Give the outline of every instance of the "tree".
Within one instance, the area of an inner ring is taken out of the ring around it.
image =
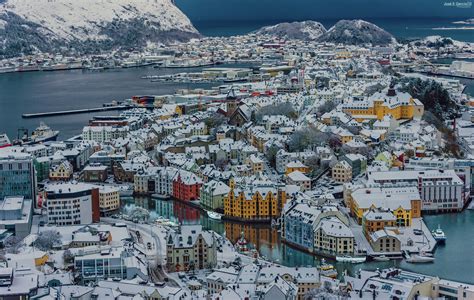
[[[4,247],[8,253],[12,253],[16,254],[19,253],[19,249],[24,245],[23,243],[23,239],[20,238],[12,235],[12,236],[7,237],[4,242]]]
[[[278,146],[274,145],[273,145],[269,147],[266,152],[265,155],[271,166],[274,167],[276,166],[276,156],[280,148]]]
[[[293,152],[298,151],[302,151],[306,149],[311,146],[319,145],[323,145],[327,143],[329,139],[330,134],[322,132],[312,127],[309,127],[296,131],[291,135],[289,139],[288,144],[289,149]]]
[[[43,251],[47,251],[51,250],[55,246],[59,244],[61,244],[61,235],[58,231],[54,230],[46,230],[48,231],[41,232],[34,243],[34,246]]]
[[[72,263],[74,259],[74,256],[70,250],[69,249],[65,251],[64,251],[63,255],[63,259],[65,263]]]
[[[331,111],[336,108],[337,104],[332,101],[325,101],[322,105],[318,107],[318,113],[319,115],[323,115],[323,114]]]
[[[218,113],[213,113],[212,115],[207,118],[206,118],[204,122],[208,129],[213,129],[218,127],[226,122],[227,122],[227,118],[223,115]]]
[[[400,90],[408,93],[413,97],[419,99],[424,105],[426,111],[431,111],[438,119],[447,119],[451,115],[452,115],[456,108],[455,102],[451,99],[448,91],[439,83],[433,80],[423,80],[419,78],[403,78],[397,81],[401,85]]]
[[[221,170],[222,171],[226,167],[228,163],[227,159],[224,159],[220,158],[215,161],[215,166]]]
[[[280,115],[286,116],[286,117],[294,119],[297,117],[297,114],[293,107],[291,103],[287,102],[283,102],[275,105],[271,105],[263,107],[255,113],[255,119],[258,123],[259,122],[263,119],[263,116]]]

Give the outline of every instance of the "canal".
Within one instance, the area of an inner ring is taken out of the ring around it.
[[[320,258],[295,249],[281,242],[280,233],[269,225],[242,223],[209,219],[206,214],[197,209],[177,201],[169,200],[167,201],[149,198],[137,198],[124,198],[122,210],[125,214],[138,206],[150,211],[150,218],[164,217],[176,223],[187,224],[200,224],[206,229],[210,229],[224,235],[233,243],[237,241],[243,232],[247,240],[252,246],[259,250],[260,254],[269,260],[288,266],[316,266],[320,264]],[[334,264],[341,275],[346,271],[351,274],[361,268],[370,269],[393,267],[400,267],[407,270],[419,272],[429,275],[436,275],[443,278],[474,284],[474,211],[467,210],[459,214],[432,215],[424,217],[425,221],[429,228],[435,229],[439,224],[446,234],[448,238],[446,245],[438,247],[435,253],[436,261],[431,264],[409,264],[403,261],[371,262],[356,265],[339,263],[329,260],[330,263]]]

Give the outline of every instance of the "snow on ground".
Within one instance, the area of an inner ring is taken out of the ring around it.
[[[6,12],[12,12],[24,18],[29,21],[36,23],[49,30],[53,36],[69,40],[76,39],[84,40],[88,38],[93,39],[102,39],[106,37],[100,35],[100,25],[109,23],[115,19],[120,19],[125,21],[143,17],[154,22],[159,22],[161,30],[165,31],[175,29],[187,32],[198,33],[186,16],[169,0],[65,0],[9,0],[0,7],[0,14]]]

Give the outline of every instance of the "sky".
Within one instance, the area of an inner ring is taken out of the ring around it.
[[[404,17],[411,18],[415,17],[424,18],[456,18],[465,19],[474,17],[474,8],[461,8],[455,6],[456,2],[461,3],[472,3],[472,0],[347,0],[175,0],[179,8],[194,22],[226,20],[244,21],[249,20],[299,20],[310,19],[314,20],[323,19],[358,18],[397,18]]]

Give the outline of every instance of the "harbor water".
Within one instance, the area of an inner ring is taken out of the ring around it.
[[[150,211],[150,218],[163,217],[179,224],[201,224],[204,228],[213,230],[224,235],[233,243],[237,242],[243,232],[247,241],[255,248],[259,250],[260,255],[269,260],[289,266],[316,266],[320,264],[321,258],[296,249],[282,243],[279,232],[269,225],[259,224],[240,223],[210,219],[206,213],[178,201],[136,197],[126,199],[123,203],[122,212],[126,214],[136,207],[142,207]],[[467,210],[459,214],[430,215],[423,218],[430,229],[435,229],[440,225],[448,237],[446,244],[438,247],[435,253],[436,262],[429,264],[410,264],[400,260],[384,262],[368,262],[356,265],[339,263],[328,259],[327,261],[335,265],[340,275],[346,271],[351,275],[360,268],[371,269],[393,267],[400,267],[407,270],[419,272],[429,275],[433,275],[448,279],[474,284],[474,260],[466,260],[466,256],[472,256],[474,252],[474,211]]]

